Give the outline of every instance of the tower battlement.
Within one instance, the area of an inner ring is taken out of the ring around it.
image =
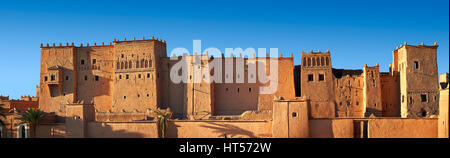
[[[398,45],[394,51],[397,51],[402,48],[404,47],[406,47],[404,48],[409,47],[424,48],[437,48],[438,46],[437,42],[433,42],[435,43],[432,45],[425,45],[423,41],[420,45],[408,45],[407,42],[404,42],[404,44],[401,44],[399,47]]]
[[[115,38],[113,42],[116,43],[131,42],[135,42],[150,41],[155,41],[161,43],[165,45],[166,43],[166,41],[161,39],[156,38],[155,40],[154,36],[153,35],[151,39],[145,39],[145,37],[141,37],[143,38],[139,40],[139,39],[137,40],[134,36],[132,40],[127,40],[125,37],[123,41],[121,41],[116,39]]]
[[[313,50],[308,51],[310,52],[304,52],[302,49],[302,55],[321,55],[321,54],[325,55],[329,55],[330,54],[330,50],[327,49],[325,52],[321,52],[321,51],[319,48],[316,52]]]
[[[75,47],[79,48],[84,47],[110,47],[114,46],[114,44],[118,43],[127,42],[131,42],[150,41],[155,41],[163,44],[166,45],[166,41],[161,39],[156,38],[156,40],[153,35],[151,39],[146,39],[143,36],[141,40],[136,40],[135,36],[134,38],[133,36],[133,40],[127,40],[125,37],[123,41],[122,41],[115,39],[114,38],[113,42],[109,42],[109,44],[105,44],[105,42],[101,42],[101,44],[93,43],[93,45],[91,45],[88,43],[85,44],[87,45],[83,45],[83,43],[81,43],[78,46],[73,42],[69,44],[69,42],[66,42],[64,46],[62,43],[50,43],[52,44],[46,43],[47,44],[41,43],[40,48],[60,48]]]

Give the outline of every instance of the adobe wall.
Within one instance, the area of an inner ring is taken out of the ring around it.
[[[335,118],[333,119],[313,119],[309,120],[310,136],[312,138],[353,138],[354,136],[354,129],[353,120],[351,119],[345,119]]]
[[[186,87],[184,92],[186,97],[186,101],[184,105],[186,106],[186,112],[188,116],[192,119],[206,119],[210,116],[214,114],[215,101],[214,99],[214,87],[215,87],[213,83],[208,83],[202,80],[209,80],[208,75],[203,73],[204,68],[205,69],[209,70],[209,58],[204,59],[199,55],[192,56],[188,56],[184,58],[186,58],[186,64],[187,72],[189,78],[187,79],[188,83],[184,84]]]
[[[107,122],[111,121],[116,122],[130,121],[139,120],[146,120],[147,118],[147,113],[125,113],[121,112],[113,113],[105,112],[107,113],[102,113],[96,112],[95,115],[95,121],[102,122]]]
[[[437,138],[438,134],[438,119],[434,118],[409,118],[405,119],[397,118],[383,118],[379,119],[369,119],[369,129],[368,133],[370,138]]]
[[[222,83],[214,83],[215,115],[239,115],[248,110],[257,110],[259,102],[259,87],[263,85],[259,83],[258,79],[258,75],[253,74],[253,75],[248,72],[249,67],[254,67],[257,73],[259,69],[257,65],[259,63],[256,59],[234,58],[215,58],[214,60],[222,63],[222,70],[218,71],[217,67],[214,71],[214,74],[222,72]],[[243,66],[244,71],[243,74],[237,74],[236,69],[237,66]],[[248,83],[249,79],[255,80],[255,83]],[[237,80],[241,80],[245,83],[237,83],[236,84]],[[226,73],[232,68],[231,74]]]
[[[399,76],[397,75],[393,75],[389,73],[390,74],[382,74],[380,75],[381,87],[381,97],[383,109],[382,112],[382,116],[385,117],[400,117],[400,87]]]
[[[5,126],[0,125],[0,128],[2,128],[2,137],[5,138],[16,138],[17,136],[17,123],[18,125],[21,121],[18,119],[15,118],[20,117],[18,114],[9,113],[5,113],[6,118],[0,117],[0,118],[5,124]]]
[[[331,118],[336,116],[335,108],[336,104],[334,100],[335,94],[333,83],[334,81],[332,72],[331,63],[330,52],[328,51],[324,53],[316,52],[309,53],[302,52],[302,60],[300,80],[301,84],[301,95],[307,97],[311,100],[310,105],[310,116],[314,118]],[[321,75],[323,75],[323,79],[319,79]]]
[[[111,110],[112,100],[112,95],[114,72],[114,60],[113,56],[114,52],[114,46],[93,46],[89,47],[77,47],[76,50],[76,64],[75,62],[77,68],[75,72],[67,72],[73,74],[67,74],[69,78],[63,78],[68,83],[64,83],[64,87],[72,87],[72,85],[75,85],[76,97],[76,101],[81,101],[87,104],[94,104],[97,111],[101,112],[105,112]],[[72,89],[67,89],[63,95],[70,93]],[[75,82],[71,76],[71,75],[75,75],[77,79]]]
[[[87,133],[86,137],[89,138],[158,138],[158,130],[157,123],[148,121],[144,122],[87,122]]]
[[[449,138],[449,89],[445,89],[440,91],[440,95],[439,112],[438,131],[439,129],[439,138]]]
[[[360,123],[360,121],[367,121],[368,123],[367,134],[368,132],[368,138],[437,138],[438,134],[438,119],[434,118],[372,118],[368,119],[362,118],[334,118],[330,119],[314,119],[309,121],[311,137],[314,138],[354,138],[356,133],[358,133],[355,128],[356,123]]]
[[[401,109],[401,117],[426,117],[439,114],[439,94],[437,64],[437,42],[433,45],[421,45],[413,46],[405,44],[406,45],[401,45],[398,50],[398,67],[400,74]],[[427,99],[423,103],[422,100],[421,95],[425,95]],[[414,67],[418,64],[418,68]]]
[[[230,64],[226,64],[226,60],[230,58],[222,58],[222,83],[214,83],[214,107],[216,115],[239,115],[248,110],[272,110],[274,96],[277,98],[281,97],[285,99],[291,99],[295,98],[294,75],[293,71],[294,67],[293,62],[293,58],[277,58],[278,64],[278,82],[277,91],[273,94],[260,94],[260,88],[269,86],[270,83],[260,83],[259,78],[257,74],[259,70],[259,64],[264,64],[266,68],[266,76],[270,76],[270,63],[268,59],[273,60],[272,58],[257,57],[259,58],[234,58],[234,60],[230,60]],[[243,76],[238,75],[236,71],[237,60],[242,60],[244,68]],[[229,66],[233,64],[233,74],[225,74],[225,66]],[[249,74],[248,69],[255,66],[256,74]],[[231,83],[226,83],[224,82],[229,79],[233,82]],[[255,80],[257,83],[250,83],[249,80]],[[245,83],[237,83],[237,80],[241,80]]]
[[[208,120],[201,121],[197,121],[181,120],[179,121],[170,121],[167,128],[168,133],[166,134],[170,138],[225,138],[225,134],[227,138],[270,138],[272,135],[272,121],[239,121],[235,120],[231,121],[206,121]]]
[[[285,100],[291,100],[296,98],[295,95],[295,91],[294,76],[293,78],[294,72],[294,65],[293,56],[291,53],[291,57],[286,58],[278,58],[278,87],[276,93],[273,95],[269,95],[266,97],[271,99],[266,102],[271,103],[269,106],[262,106],[260,103],[258,106],[258,110],[271,110],[273,107],[273,99],[275,95],[279,100],[279,97],[281,97]]]
[[[63,46],[55,47],[41,47],[40,83],[39,92],[39,105],[41,110],[48,113],[55,112],[56,115],[61,116],[65,115],[64,109],[64,104],[68,102],[73,102],[75,96],[74,91],[75,87],[73,81],[76,76],[73,75],[76,70],[73,63],[77,61],[75,56],[76,52],[75,47],[61,47]],[[60,66],[62,70],[61,74],[56,74],[48,69],[49,67]],[[51,85],[51,80],[50,82],[51,75],[57,75],[60,77],[56,78],[59,83]],[[70,79],[68,80],[65,79],[66,75]]]
[[[335,95],[336,112],[338,117],[364,117],[364,93],[363,89],[364,85],[364,78],[361,76],[353,76],[347,75],[335,79]]]
[[[148,109],[156,109],[160,100],[159,86],[158,85],[160,76],[158,68],[159,68],[159,55],[156,55],[156,45],[159,45],[159,41],[129,41],[115,42],[114,57],[115,64],[114,77],[114,82],[112,102],[112,112],[128,112],[133,111],[140,112],[144,112]]]
[[[286,101],[281,100],[274,101],[273,115],[272,138],[308,138],[310,134],[308,124],[309,117],[308,112],[308,102],[305,100],[288,100]]]
[[[43,124],[39,125],[36,134],[36,138],[65,138],[66,136],[66,125],[63,123],[53,123],[51,124]]]
[[[363,87],[363,91],[364,96],[363,98],[364,102],[363,107],[364,105],[364,115],[365,117],[369,117],[372,115],[376,117],[381,117],[382,115],[382,109],[381,91],[380,76],[379,67],[378,63],[373,67],[368,67],[365,63],[363,69],[364,73],[363,74],[364,78]]]
[[[161,108],[167,108],[169,107],[173,113],[173,117],[183,118],[185,117],[187,113],[186,100],[187,99],[185,95],[186,89],[186,84],[182,82],[181,82],[177,84],[173,83],[170,78],[170,72],[174,65],[178,63],[182,57],[178,57],[177,60],[172,60],[169,58],[163,58],[161,61],[161,65],[169,65],[167,66],[162,66],[161,69],[161,89],[162,101]]]
[[[14,100],[0,100],[0,104],[3,104],[3,108],[7,109],[5,110],[13,109],[15,108],[17,110],[21,112],[22,112],[28,109],[29,108],[37,108],[39,107],[38,104],[40,102],[36,101],[32,101]]]

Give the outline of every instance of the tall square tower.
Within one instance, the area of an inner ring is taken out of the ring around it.
[[[426,45],[422,44],[417,46],[409,45],[405,41],[405,44],[400,46],[394,53],[394,62],[398,65],[393,69],[400,74],[400,91],[401,117],[427,117],[431,115],[439,115],[439,87],[437,65],[437,50],[438,46],[436,42],[432,45]]]

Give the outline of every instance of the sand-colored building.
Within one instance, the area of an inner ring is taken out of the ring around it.
[[[301,71],[300,80],[301,96],[308,96],[311,100],[311,116],[317,118],[348,117],[413,117],[431,117],[439,114],[439,88],[436,57],[438,44],[430,45],[419,45],[415,46],[405,43],[393,51],[393,61],[390,65],[390,72],[379,72],[379,67],[378,63],[372,67],[365,65],[359,70],[332,69],[331,64],[330,51],[324,53],[318,52],[302,53],[302,62],[301,69],[295,69]]]
[[[0,96],[0,104],[4,110],[0,112],[4,114],[6,116],[5,118],[1,118],[5,124],[4,126],[0,125],[0,138],[6,138],[13,137],[13,138],[22,136],[23,138],[27,134],[25,128],[29,128],[28,127],[23,125],[18,125],[21,121],[19,120],[20,114],[27,110],[28,108],[32,108],[35,109],[39,108],[38,102],[39,98],[34,96],[21,96],[21,99],[10,99],[9,96]]]
[[[448,124],[448,100],[441,98],[446,92],[439,92],[436,57],[438,44],[412,46],[405,43],[393,51],[393,61],[388,72],[380,72],[378,63],[373,66],[365,65],[359,70],[334,69],[332,65],[330,51],[301,53],[302,65],[294,66],[293,54],[287,57],[254,56],[245,59],[240,55],[225,57],[211,57],[207,54],[167,57],[166,42],[152,37],[152,39],[115,40],[108,44],[77,46],[73,44],[41,45],[41,63],[40,84],[37,90],[39,97],[39,108],[55,117],[54,122],[47,122],[39,127],[37,137],[159,137],[158,127],[152,110],[159,108],[170,108],[174,115],[168,126],[168,137],[188,138],[193,137],[318,137],[353,138],[366,137],[373,138],[396,137],[437,137],[447,130],[440,124]],[[261,94],[259,89],[273,83],[249,82],[259,77],[249,71],[261,65],[266,68],[266,76],[272,73],[270,59],[277,59],[277,92],[270,94]],[[171,70],[184,59],[187,72],[181,71],[177,74],[185,74],[186,80],[207,79],[215,74],[222,73],[220,80],[229,82],[192,82],[174,83],[171,79]],[[231,73],[220,70],[231,67]],[[441,104],[447,104],[447,112],[438,109],[446,108]],[[213,61],[222,60],[220,67]],[[244,66],[243,70],[236,69],[237,66]]]

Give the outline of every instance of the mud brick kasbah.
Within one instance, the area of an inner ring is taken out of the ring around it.
[[[148,39],[114,40],[108,44],[77,45],[73,43],[57,44],[41,44],[40,85],[36,87],[36,97],[26,96],[19,100],[10,100],[5,96],[0,97],[0,104],[5,104],[6,125],[1,128],[1,137],[73,138],[110,137],[125,137],[156,138],[161,137],[153,109],[169,109],[174,113],[167,126],[167,137],[178,138],[317,138],[429,138],[448,137],[448,73],[439,76],[437,69],[437,43],[430,44],[410,45],[403,43],[391,52],[379,53],[386,56],[392,53],[392,61],[389,65],[389,72],[380,72],[378,63],[363,65],[360,70],[338,69],[332,68],[331,51],[315,51],[301,52],[301,65],[294,65],[294,55],[278,57],[278,88],[274,94],[260,94],[259,88],[268,84],[246,82],[255,76],[247,74],[249,65],[265,64],[269,56],[242,58],[242,56],[220,57],[232,62],[228,63],[223,62],[222,69],[229,63],[235,69],[240,60],[244,61],[245,75],[226,74],[222,71],[223,81],[229,77],[235,80],[244,79],[245,83],[173,83],[170,78],[171,68],[183,58],[181,56],[174,60],[167,56],[166,41],[153,37]],[[38,108],[49,114],[37,129],[36,136],[31,136],[29,125],[18,125],[16,117],[27,108]],[[194,69],[193,62],[196,56],[203,56],[199,70],[208,68],[213,58],[206,54],[185,56],[188,69]],[[189,78],[201,77],[189,71]]]

